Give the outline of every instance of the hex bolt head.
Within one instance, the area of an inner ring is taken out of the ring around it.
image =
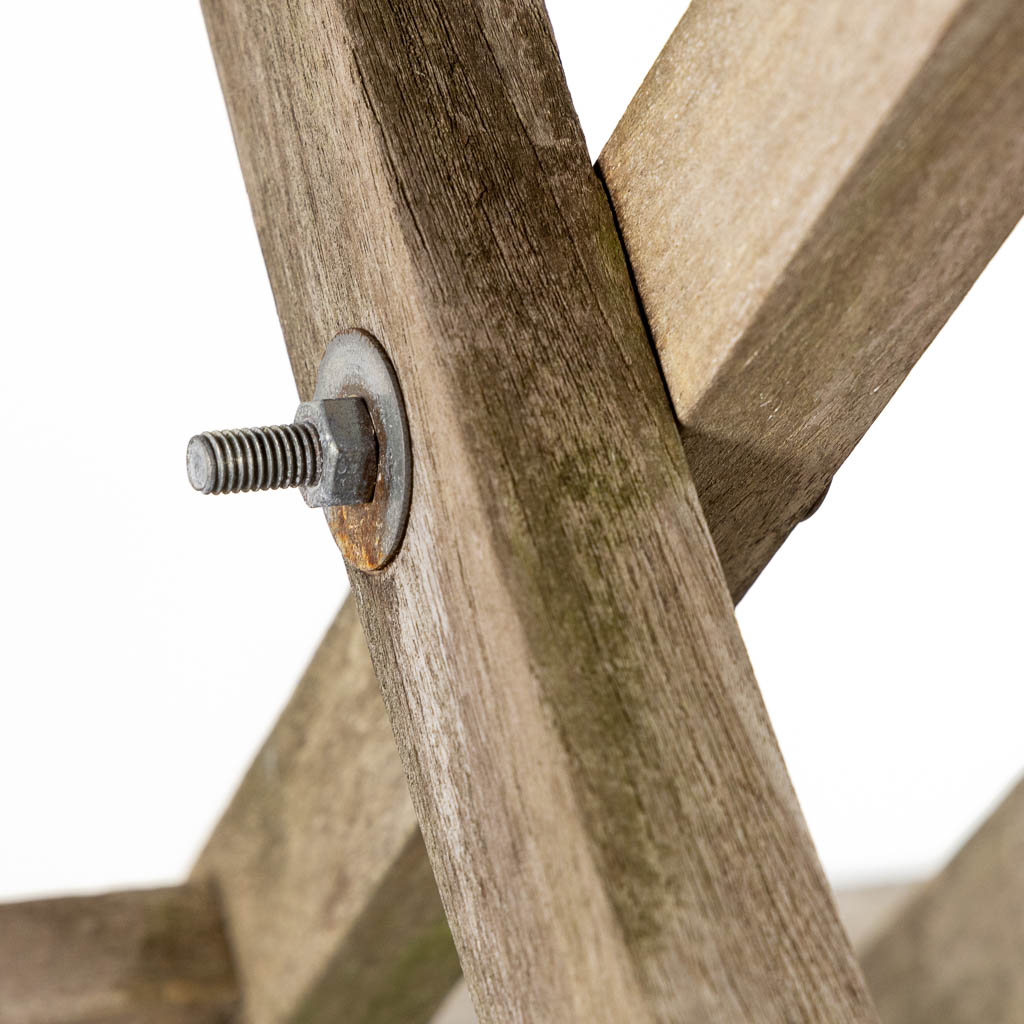
[[[294,423],[310,426],[319,437],[321,469],[317,480],[300,486],[303,497],[308,506],[322,508],[366,503],[372,501],[378,470],[378,446],[373,424],[366,402],[358,398],[342,398],[311,401],[300,405]]]
[[[190,440],[186,454],[186,468],[192,488],[207,494],[299,487],[310,507],[344,506],[369,502],[373,497],[377,474],[378,448],[371,415],[364,400],[354,397],[310,402],[300,406],[294,424],[233,430],[203,432]]]

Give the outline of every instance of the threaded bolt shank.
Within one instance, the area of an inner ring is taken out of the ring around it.
[[[193,488],[206,494],[234,493],[314,485],[320,477],[322,464],[321,442],[315,427],[309,423],[303,422],[285,425],[206,432],[193,436],[188,444],[186,458],[188,478]]]

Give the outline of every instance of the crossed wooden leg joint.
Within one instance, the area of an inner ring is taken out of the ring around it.
[[[384,343],[403,383],[415,461],[413,506],[402,552],[382,573],[352,575],[353,592],[196,866],[192,889],[101,897],[80,910],[141,920],[159,898],[185,933],[207,935],[212,967],[199,979],[168,955],[136,984],[131,973],[84,971],[78,998],[113,1008],[89,1020],[226,1020],[235,1012],[223,942],[201,881],[217,891],[248,1022],[427,1022],[463,970],[481,1021],[833,1022],[1014,1021],[1024,1018],[1024,975],[1014,970],[1024,932],[1024,791],[1018,788],[958,858],[855,957],[802,819],[736,626],[732,607],[813,503],[1012,228],[1024,207],[1024,7],[1016,0],[693,2],[593,169],[590,165],[542,4],[477,0],[352,3],[333,0],[203,0],[207,23],[297,383],[307,400],[324,344],[343,327],[363,327]],[[69,930],[9,923],[69,913],[67,901],[0,908],[0,947],[23,959]],[[11,1023],[83,1020],[55,996],[46,1013],[0,979],[0,1018]],[[132,960],[151,932],[133,923],[111,956]],[[48,999],[45,969],[32,998]]]

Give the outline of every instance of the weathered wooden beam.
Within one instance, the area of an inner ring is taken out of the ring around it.
[[[262,748],[198,862],[193,877],[215,880],[220,888],[251,1024],[294,1019],[411,1022],[428,1020],[459,975],[459,967],[354,605],[348,601],[325,637],[277,726]],[[891,910],[908,900],[914,886],[890,886],[836,893],[840,917],[857,949]],[[453,1005],[444,1021],[464,1018],[464,998]]]
[[[354,603],[346,602],[195,866],[194,878],[215,880],[220,890],[246,1004],[247,1024],[288,1021],[411,1022],[427,1020],[459,975],[458,961],[420,834]]]
[[[870,937],[887,924],[893,912],[907,902],[918,888],[918,884],[892,884],[859,889],[839,889],[835,895],[840,917],[855,947],[859,948],[863,940]],[[459,984],[446,999],[441,1009],[433,1019],[432,1024],[476,1024],[476,1017],[465,986]]]
[[[866,950],[862,961],[885,1024],[1016,1024],[1024,1019],[1024,787],[1022,781],[942,872],[928,883]]]
[[[739,598],[829,482],[1024,211],[1024,6],[1017,0],[924,0],[920,2],[805,0],[799,2],[694,0],[598,161],[617,216],[675,410],[684,426],[688,459],[731,591]]]
[[[238,998],[230,955],[216,902],[204,887],[178,887],[13,903],[0,906],[0,1019],[5,1024],[202,1024],[228,1024],[236,1019]]]
[[[404,550],[384,572],[352,579],[370,646],[467,980],[483,1019],[703,1020],[871,1020],[875,1019],[791,789],[739,637],[730,601],[684,461],[676,427],[639,317],[610,211],[586,157],[543,9],[538,4],[207,0],[205,9],[254,212],[300,392],[307,396],[325,341],[346,324],[362,326],[386,343],[404,386],[415,455],[415,494]]]

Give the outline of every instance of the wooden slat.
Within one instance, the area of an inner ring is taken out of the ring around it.
[[[825,487],[1024,211],[1024,5],[1018,0],[799,0],[694,0],[598,161],[611,195],[675,409],[685,427],[687,456],[732,594],[739,598]]]
[[[268,1024],[279,1021],[413,1022],[427,1020],[459,974],[458,962],[422,841],[354,604],[347,602],[328,632],[273,733],[263,747],[195,867],[194,878],[215,880],[220,888],[245,999],[248,1024]]]
[[[5,1024],[193,1024],[227,1024],[235,1019],[238,999],[231,961],[216,904],[207,890],[198,886],[13,903],[0,906],[0,1020]]]
[[[387,571],[352,581],[431,857],[477,1010],[488,1020],[737,1020],[874,1020],[874,1015],[790,787],[736,628],[730,600],[683,459],[677,431],[637,310],[607,202],[589,166],[543,11],[534,4],[265,2],[206,0],[205,9],[256,219],[300,391],[307,396],[324,343],[340,326],[363,325],[387,344],[405,388],[415,455],[415,495],[405,547]]]
[[[1024,784],[1020,783],[945,869],[919,893],[865,952],[863,963],[885,1024],[1017,1024],[1024,1019]]]

